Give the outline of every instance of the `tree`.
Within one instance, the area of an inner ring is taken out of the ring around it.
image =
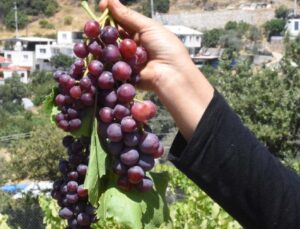
[[[204,32],[203,37],[203,46],[206,47],[216,47],[219,43],[221,35],[225,32],[224,31],[223,29],[211,29],[213,30],[206,31]]]
[[[275,17],[279,19],[287,19],[289,14],[289,10],[286,6],[282,5],[280,7],[275,10]]]
[[[50,61],[53,67],[54,66],[56,68],[60,68],[65,69],[69,68],[72,63],[74,62],[74,58],[63,54],[59,54],[57,55],[52,57]]]
[[[16,28],[15,19],[15,14],[14,10],[10,10],[8,14],[6,16],[4,20],[4,22],[7,28],[10,29],[14,29]],[[18,15],[18,27],[22,29],[23,28],[27,25],[28,21],[28,19],[27,15],[23,12],[19,12]]]
[[[169,11],[170,4],[170,0],[156,0],[154,3],[154,10],[155,12],[166,13]],[[151,8],[150,1],[148,0],[144,0],[142,3],[140,9],[138,10],[145,15],[149,17],[151,16]]]
[[[59,177],[58,166],[59,159],[65,157],[66,151],[64,147],[62,146],[61,141],[64,135],[64,133],[54,126],[51,125],[48,120],[44,120],[43,124],[37,124],[31,133],[31,137],[27,139],[21,140],[18,141],[18,144],[15,144],[8,149],[11,154],[11,161],[10,172],[11,170],[10,178],[13,180],[18,179],[22,179],[26,178],[38,180],[54,180]]]
[[[268,21],[264,24],[264,28],[268,37],[269,41],[271,37],[272,36],[281,36],[285,29],[285,20],[281,19],[273,19]]]

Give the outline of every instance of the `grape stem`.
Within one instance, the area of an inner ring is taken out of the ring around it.
[[[106,8],[105,10],[101,15],[99,19],[97,21],[100,23],[98,24],[102,24],[104,20],[104,22],[104,24],[108,16],[109,12],[108,8],[107,10]]]
[[[91,18],[97,21],[98,19],[96,16],[92,11],[89,6],[87,1],[83,1],[82,0],[81,5],[86,12],[91,16]]]
[[[138,99],[134,98],[134,102],[138,102],[143,103],[145,101]]]

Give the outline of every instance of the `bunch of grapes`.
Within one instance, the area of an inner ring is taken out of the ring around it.
[[[59,212],[59,216],[64,219],[68,220],[68,224],[69,228],[90,228],[91,223],[96,221],[95,209],[88,201],[88,192],[83,185],[87,170],[88,159],[89,155],[89,149],[90,145],[89,138],[83,138],[76,140],[71,136],[66,136],[63,140],[63,145],[67,148],[68,154],[68,160],[61,160],[59,164],[59,169],[62,175],[61,179],[56,180],[53,185],[53,189],[51,193],[52,197],[57,200],[58,203],[61,208]]]

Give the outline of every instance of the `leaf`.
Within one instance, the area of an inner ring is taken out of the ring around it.
[[[85,113],[81,116],[83,116],[81,127],[79,130],[71,132],[71,134],[75,137],[79,138],[80,137],[90,137],[91,135],[92,123],[93,125],[94,109],[92,108],[90,108],[84,111]]]
[[[50,118],[51,124],[56,124],[55,118],[58,113],[60,113],[60,112],[57,106],[53,106],[51,111]]]
[[[169,178],[168,173],[164,172],[165,173],[150,173],[150,177],[153,179],[155,188],[147,193],[142,193],[135,190],[128,192],[123,192],[116,188],[117,177],[113,175],[109,182],[109,187],[102,195],[100,199],[100,206],[97,213],[101,221],[110,218],[112,218],[121,225],[127,228],[134,229],[146,229],[159,228],[163,224],[167,224],[169,229],[171,226],[171,221],[167,204],[165,197],[165,194]]]
[[[97,120],[95,117],[94,121],[93,128],[91,136],[90,157],[87,173],[84,184],[84,186],[87,190],[88,188],[89,200],[92,205],[97,206],[99,201],[100,195],[103,188],[101,185],[103,183],[101,179],[106,175],[106,165],[105,167],[107,155],[102,147],[100,143],[99,138],[97,131],[98,127]]]
[[[58,93],[58,88],[55,87],[54,89],[53,87],[51,93],[47,96],[46,97],[44,101],[43,102],[43,107],[45,111],[47,114],[51,114],[52,115],[53,108],[55,105],[55,98]]]

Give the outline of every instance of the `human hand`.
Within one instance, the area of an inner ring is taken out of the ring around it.
[[[117,0],[102,0],[99,5],[101,12],[108,8],[114,18],[118,23],[120,25],[134,37],[136,41],[146,49],[149,55],[149,61],[145,67],[141,72],[141,81],[138,86],[142,89],[157,91],[160,86],[167,83],[175,76],[184,76],[191,68],[195,68],[186,49],[180,40],[173,34],[166,29],[160,24],[151,19],[144,16],[124,6]]]

